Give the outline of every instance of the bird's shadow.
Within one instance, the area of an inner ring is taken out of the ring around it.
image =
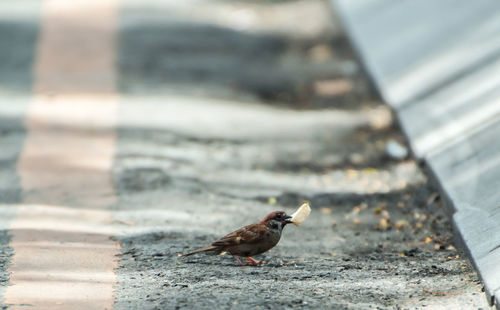
[[[203,260],[200,256],[200,259],[191,259],[181,262],[187,264],[191,264],[211,266],[225,266],[241,268],[244,267],[250,267],[254,268],[258,267],[279,268],[285,267],[288,265],[293,264],[296,266],[301,265],[301,263],[295,260],[281,260],[277,261],[277,259],[267,259],[264,256],[263,259],[266,263],[262,264],[252,265],[238,265],[234,260],[224,259],[218,259],[216,260],[211,258],[207,260]],[[213,254],[207,253],[206,256],[224,256],[219,254]],[[179,259],[181,259],[184,257],[180,256]]]

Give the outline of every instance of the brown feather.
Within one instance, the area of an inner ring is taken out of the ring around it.
[[[266,231],[266,227],[260,223],[258,224],[254,224],[248,225],[233,232],[223,237],[219,240],[212,243],[213,246],[224,247],[224,248],[244,244],[251,244],[260,242],[264,236]]]
[[[284,211],[276,211],[269,214],[258,223],[248,225],[233,232],[212,243],[211,245],[193,251],[183,256],[189,256],[201,252],[212,251],[221,253],[222,252],[228,252],[234,256],[244,256],[244,257],[256,255],[267,251],[272,248],[278,243],[281,236],[281,229],[277,230],[269,227],[270,223],[278,217],[282,222],[286,220]]]
[[[185,256],[189,256],[200,252],[215,251],[220,251],[220,247],[211,245],[209,246],[203,247],[195,250],[186,254],[182,255]]]

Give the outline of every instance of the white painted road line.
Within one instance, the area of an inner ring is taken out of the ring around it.
[[[23,204],[17,207],[17,217],[10,223],[11,246],[14,250],[10,271],[10,285],[6,290],[4,303],[10,305],[10,309],[26,309],[26,305],[34,309],[109,309],[113,307],[113,287],[117,282],[114,270],[117,266],[116,256],[119,252],[119,244],[110,239],[113,234],[110,208],[116,201],[111,175],[111,171],[116,139],[114,129],[118,98],[116,93],[115,50],[118,6],[116,1],[80,0],[75,1],[49,0],[42,4],[43,17],[34,70],[34,97],[28,109],[26,120],[27,137],[17,165],[23,191]]]

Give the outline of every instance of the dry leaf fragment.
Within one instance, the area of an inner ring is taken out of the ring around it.
[[[377,174],[378,172],[379,171],[375,168],[366,168],[362,170],[363,173],[368,174]]]
[[[380,212],[380,217],[387,219],[391,218],[390,217],[390,215],[388,211],[386,210],[382,210],[381,214]]]
[[[137,225],[133,222],[120,219],[116,219],[115,222],[117,222],[117,223],[129,226],[133,226]]]
[[[432,291],[425,289],[423,289],[423,293],[424,292],[435,295],[461,295],[458,293],[452,293],[440,292]]]
[[[274,197],[269,197],[268,200],[268,204],[273,205],[275,205],[277,203],[277,199]]]
[[[398,230],[402,230],[404,227],[408,225],[408,222],[404,220],[399,220],[395,222],[394,225]]]
[[[383,229],[387,229],[389,226],[389,220],[386,218],[381,218],[379,221],[379,222],[378,226]]]
[[[351,179],[353,178],[357,178],[359,176],[359,172],[357,170],[351,169],[346,169],[345,172],[347,177]]]
[[[426,205],[430,205],[439,199],[439,193],[435,192],[433,192],[428,198],[426,202]]]
[[[315,93],[320,96],[331,97],[341,95],[351,91],[353,87],[353,84],[351,80],[340,78],[342,79],[335,79],[318,81],[314,82]]]
[[[324,208],[321,209],[322,214],[329,214],[331,213],[331,209],[329,208],[324,207]]]

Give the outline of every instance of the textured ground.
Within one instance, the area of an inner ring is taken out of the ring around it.
[[[390,140],[405,144],[387,108],[377,99],[326,3],[315,1],[228,1],[184,2],[126,1],[121,10],[118,59],[121,98],[118,116],[118,135],[113,174],[118,200],[114,208],[116,239],[122,243],[116,300],[116,309],[294,308],[379,309],[477,309],[486,306],[476,274],[467,260],[453,246],[451,228],[434,189],[416,163],[409,158],[392,159],[385,150]],[[260,257],[270,263],[256,267],[237,267],[230,256],[199,255],[183,258],[179,254],[204,245],[243,225],[259,220],[271,210],[282,209],[291,212],[305,199],[314,207],[311,216],[301,227],[287,226],[279,246]],[[7,238],[2,234],[0,238],[0,269],[8,266]],[[5,129],[2,137],[19,134],[18,130]],[[4,271],[0,276],[0,285],[7,285]]]
[[[132,99],[123,105],[123,115],[129,115],[139,105],[172,116],[164,123],[156,123],[140,130],[123,127],[119,135],[119,150],[116,156],[115,175],[120,197],[118,221],[137,233],[120,238],[124,246],[119,273],[122,286],[117,297],[117,307],[172,308],[301,308],[432,308],[467,309],[484,306],[481,285],[469,263],[452,246],[450,227],[433,188],[413,160],[390,160],[385,151],[388,140],[403,141],[387,110],[374,95],[345,38],[330,17],[322,1],[284,2],[271,4],[262,2],[242,3],[213,2],[211,9],[234,17],[216,23],[200,12],[199,21],[179,22],[174,18],[164,20],[164,12],[124,10],[124,14],[137,22],[145,14],[158,16],[158,23],[130,25],[121,38],[122,86]],[[294,210],[302,200],[312,201],[313,215],[302,227],[288,227],[279,246],[263,256],[269,265],[257,267],[236,267],[230,256],[201,255],[184,258],[177,255],[206,244],[243,225],[257,220],[274,209]],[[312,30],[300,32],[286,22],[271,24],[270,19],[286,21],[282,14],[294,12],[307,22],[299,28]],[[182,20],[182,8],[166,7],[165,11],[174,10]],[[162,93],[174,98],[161,100]],[[237,26],[248,19],[242,30]]]

